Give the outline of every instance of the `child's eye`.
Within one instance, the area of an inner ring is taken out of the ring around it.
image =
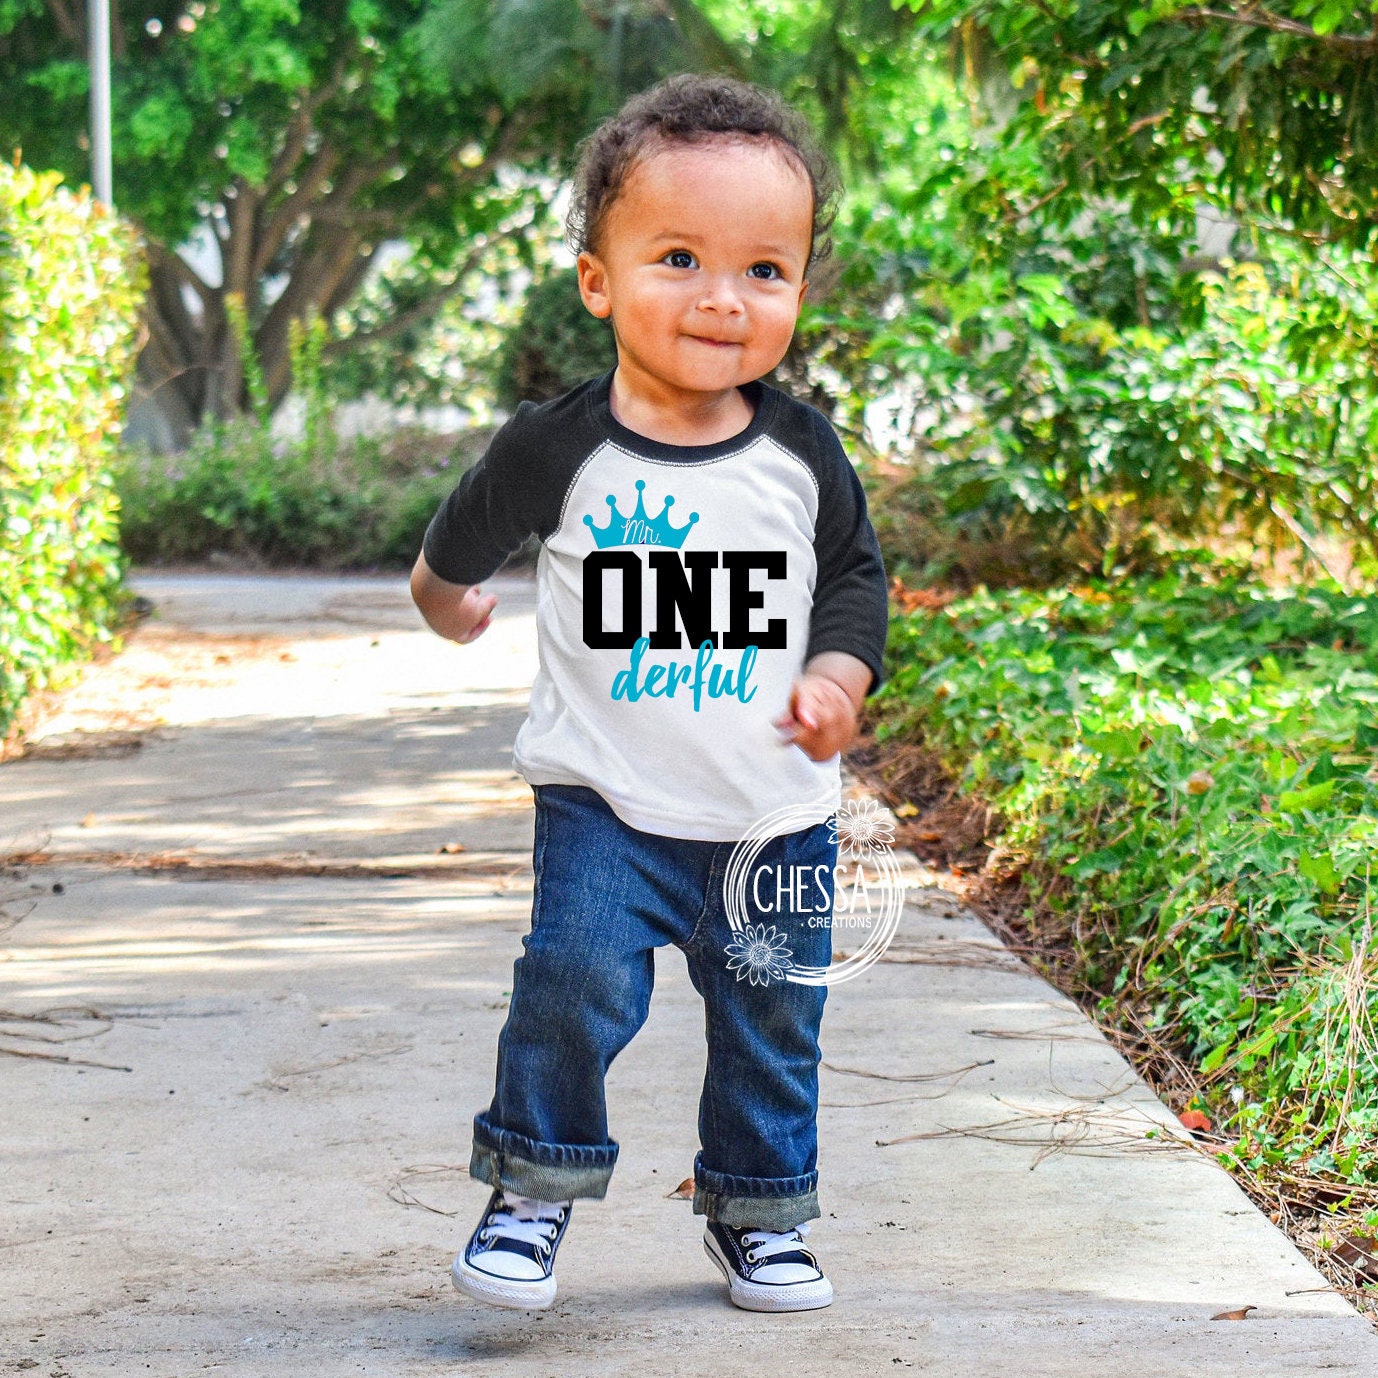
[[[663,261],[672,267],[686,269],[691,268],[695,266],[694,256],[686,250],[674,250],[665,255]]]
[[[761,262],[752,265],[748,271],[749,275],[760,280],[771,280],[781,276],[779,269],[773,264],[766,262]]]

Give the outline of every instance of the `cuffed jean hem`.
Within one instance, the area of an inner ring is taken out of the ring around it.
[[[604,1199],[618,1154],[618,1145],[567,1145],[547,1143],[492,1125],[481,1114],[475,1117],[470,1175],[491,1186],[523,1196],[550,1201]]]
[[[754,1178],[716,1172],[702,1167],[701,1155],[695,1160],[693,1212],[732,1227],[785,1231],[820,1216],[817,1194],[817,1172],[791,1178]]]

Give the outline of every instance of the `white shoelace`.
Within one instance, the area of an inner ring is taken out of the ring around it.
[[[490,1240],[499,1237],[514,1239],[534,1246],[545,1253],[558,1233],[559,1225],[555,1217],[569,1205],[564,1202],[550,1202],[531,1198],[503,1196],[503,1207],[494,1211],[480,1233],[481,1240]]]
[[[755,1263],[795,1249],[801,1245],[810,1228],[809,1224],[802,1224],[786,1232],[752,1231],[742,1236],[742,1241],[746,1248],[746,1257],[749,1262]]]

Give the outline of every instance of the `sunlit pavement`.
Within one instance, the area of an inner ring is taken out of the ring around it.
[[[1378,1338],[1213,1163],[1169,1134],[1174,1121],[1074,1007],[1012,958],[939,890],[914,890],[888,959],[829,991],[820,1118],[823,1217],[810,1237],[837,1288],[828,1310],[776,1317],[735,1311],[701,1246],[702,1223],[672,1191],[691,1171],[703,1053],[702,1014],[677,952],[660,953],[651,1019],[609,1076],[610,1120],[622,1153],[607,1201],[578,1205],[559,1260],[557,1306],[539,1315],[485,1310],[453,1293],[446,1271],[488,1195],[466,1175],[469,1118],[490,1096],[495,1043],[530,901],[531,792],[511,770],[510,747],[535,667],[533,586],[518,576],[492,581],[502,600],[491,632],[467,649],[444,644],[421,629],[401,580],[147,575],[135,581],[157,614],[56,707],[32,756],[0,767],[0,852],[29,858],[3,881],[0,987],[0,1028],[0,1370],[54,1375],[321,1374],[868,1374],[909,1369],[954,1375],[1285,1375],[1378,1373]],[[1249,1305],[1246,1321],[1209,1319]]]

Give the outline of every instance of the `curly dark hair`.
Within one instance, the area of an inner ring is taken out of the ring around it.
[[[832,248],[827,232],[835,217],[840,185],[835,167],[815,137],[805,117],[772,91],[727,77],[681,74],[670,78],[628,100],[617,114],[606,120],[582,143],[566,225],[568,240],[575,253],[595,249],[600,228],[639,159],[657,145],[701,143],[716,138],[771,140],[808,175],[813,195],[813,220],[808,267],[826,259]]]

